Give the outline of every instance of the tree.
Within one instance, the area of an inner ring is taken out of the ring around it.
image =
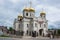
[[[58,29],[58,33],[60,36],[60,29]]]
[[[13,28],[11,27],[9,27],[9,31],[13,31]]]
[[[10,34],[14,34],[14,29],[11,27],[9,27],[9,32]]]

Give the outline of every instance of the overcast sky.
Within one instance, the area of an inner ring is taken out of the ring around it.
[[[15,18],[17,18],[18,14],[20,14],[20,13],[22,14],[23,8],[27,6],[28,8],[30,0],[0,0],[0,25],[4,25],[4,26],[13,26],[13,22]],[[36,11],[36,13],[35,14],[36,16],[39,16],[41,11],[43,7],[46,13],[46,18],[47,18],[48,22],[49,25],[54,25],[55,28],[59,28],[59,26],[58,27],[56,26],[56,22],[59,23],[60,20],[60,0],[31,0],[32,1],[32,7],[34,7]],[[50,29],[51,27],[49,27]],[[57,22],[58,21],[58,22]]]

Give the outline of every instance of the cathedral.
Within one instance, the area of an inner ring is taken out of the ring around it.
[[[38,36],[46,36],[47,35],[48,27],[48,20],[46,18],[46,14],[43,10],[41,11],[39,16],[37,18],[35,15],[36,10],[35,12],[35,10],[31,5],[30,3],[30,7],[25,7],[22,12],[23,15],[19,15],[17,16],[19,17],[15,18],[14,23],[13,25],[16,32],[16,34],[18,34],[24,36],[31,36],[33,35]]]

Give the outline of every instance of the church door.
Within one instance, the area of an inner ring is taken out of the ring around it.
[[[43,35],[42,34],[43,29],[40,29],[39,31],[39,35]]]

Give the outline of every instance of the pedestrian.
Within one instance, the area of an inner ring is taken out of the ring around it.
[[[51,40],[53,37],[52,33],[50,36]]]

